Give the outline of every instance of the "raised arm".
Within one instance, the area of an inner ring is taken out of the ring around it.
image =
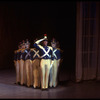
[[[42,39],[40,39],[35,42],[37,44],[38,44],[44,40],[46,39],[44,38]]]
[[[41,49],[42,47],[42,46],[38,44],[47,38],[45,37],[42,39],[37,40],[34,44],[34,47],[38,49]]]

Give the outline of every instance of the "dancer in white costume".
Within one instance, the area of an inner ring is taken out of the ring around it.
[[[16,72],[16,84],[20,84],[20,55],[21,45],[21,41],[18,46],[18,50],[16,50],[14,51],[15,55],[14,61]]]
[[[25,76],[26,86],[29,87],[32,85],[32,72],[31,59],[31,55],[30,44],[27,38],[25,45],[26,45],[25,54]]]
[[[48,46],[47,47],[48,42],[46,34],[45,34],[43,39],[38,40],[34,43],[34,47],[38,49],[39,49],[40,53],[41,63],[40,61],[41,75],[41,88],[42,90],[47,89],[48,89],[48,84],[49,76],[50,68],[52,67],[53,63],[52,59],[51,61],[52,53],[52,49],[53,51],[52,47]],[[43,46],[39,45],[40,41],[41,43],[43,40]]]
[[[60,57],[61,59],[60,54],[60,49],[58,48],[56,48],[56,44],[57,46],[56,42],[57,43],[55,39],[53,38],[51,42],[51,46],[53,47],[53,55],[54,63],[50,71],[50,81],[49,86],[52,87],[56,87],[58,82],[57,79],[58,68],[60,63]]]
[[[35,88],[39,88],[40,86],[40,57],[39,50],[35,48],[31,48],[31,56],[32,70],[32,75],[33,87]]]
[[[20,58],[20,84],[23,85],[25,84],[25,65],[24,67],[25,63],[24,58],[25,46],[25,41],[23,40],[21,44],[21,48],[20,53],[21,51]]]

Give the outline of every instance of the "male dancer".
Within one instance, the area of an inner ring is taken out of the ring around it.
[[[33,76],[33,87],[35,88],[39,88],[40,86],[40,57],[39,50],[35,48],[31,48],[31,54],[32,66],[33,74],[32,72]],[[35,39],[35,41],[36,41],[36,40]]]
[[[18,46],[18,50],[15,51],[16,57],[14,61],[15,62],[16,72],[16,84],[20,84],[20,62],[19,64],[20,60],[20,55],[21,45],[21,41]]]
[[[41,61],[40,63],[41,73],[41,86],[42,90],[47,89],[48,89],[48,83],[50,68],[52,67],[53,61],[51,63],[52,51],[52,47],[48,46],[47,47],[48,42],[47,35],[45,34],[43,39],[37,40],[34,44],[34,48],[35,46],[38,50],[39,49]],[[43,41],[43,46],[38,44],[41,42]]]
[[[53,38],[51,42],[51,46],[53,47],[53,53],[54,63],[50,71],[50,82],[49,86],[52,87],[56,87],[57,85],[57,77],[58,69],[60,62],[60,57],[61,59],[60,54],[60,49],[56,47],[57,43],[55,39]]]
[[[21,48],[20,53],[21,51],[20,58],[20,82],[21,80],[20,84],[23,85],[25,84],[25,73],[24,69],[25,71],[24,61],[24,57],[25,45],[25,41],[23,39],[21,46]]]
[[[26,45],[25,54],[25,76],[26,80],[25,78],[26,84],[26,86],[29,87],[32,85],[32,72],[31,59],[31,55],[30,44],[28,40],[26,40],[25,47]]]

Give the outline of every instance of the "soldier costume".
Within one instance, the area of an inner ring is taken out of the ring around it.
[[[18,50],[16,50],[16,84],[20,84],[20,55],[21,45],[21,41],[18,46]]]
[[[31,56],[32,64],[33,74],[32,72],[33,76],[33,87],[36,88],[40,87],[40,57],[39,50],[38,50],[35,48],[31,48]]]
[[[48,89],[48,85],[49,75],[50,69],[53,63],[53,60],[51,63],[52,51],[52,47],[48,46],[47,45],[47,38],[46,34],[45,34],[43,39],[38,40],[34,43],[34,47],[38,49],[39,49],[41,61],[40,63],[41,73],[41,88],[44,89]],[[38,44],[43,41],[44,41],[43,44],[44,42],[44,46]]]
[[[53,38],[52,42],[51,40],[51,45],[53,48],[53,56],[54,62],[52,67],[50,71],[50,82],[49,86],[52,87],[56,87],[57,85],[57,77],[58,69],[60,62],[60,57],[61,59],[60,54],[60,49],[58,48],[56,48],[56,40]]]
[[[27,79],[25,79],[27,87],[30,87],[32,84],[32,72],[31,59],[31,55],[30,44],[28,40],[26,40],[25,46],[26,44],[25,55],[25,78]]]
[[[23,85],[25,84],[25,71],[24,62],[25,58],[24,57],[25,45],[25,41],[23,39],[21,46],[21,48],[20,53],[21,51],[20,58],[20,82],[21,80],[20,84]]]

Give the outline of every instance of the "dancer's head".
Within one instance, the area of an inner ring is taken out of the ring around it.
[[[55,39],[54,37],[51,41],[51,45],[53,48],[57,48],[56,47],[57,44]]]
[[[26,39],[26,44],[25,42],[26,49],[29,49],[30,47],[30,41],[29,43],[28,39]]]

